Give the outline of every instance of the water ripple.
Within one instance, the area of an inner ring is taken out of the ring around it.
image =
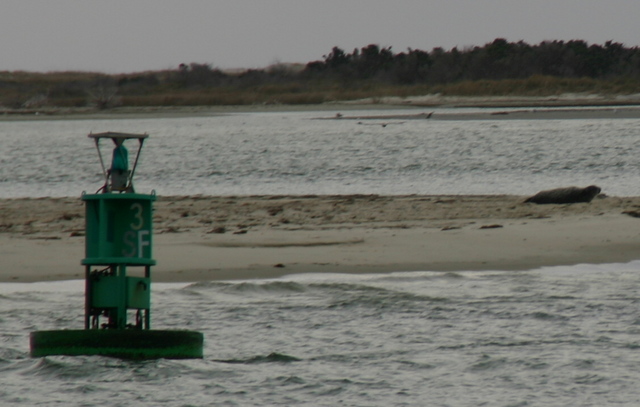
[[[312,120],[322,112],[306,113],[240,114],[211,117],[105,121],[99,120],[5,122],[0,130],[0,161],[12,164],[0,166],[0,198],[24,196],[78,196],[83,190],[92,192],[101,186],[102,180],[94,146],[85,136],[91,130],[120,128],[133,133],[149,132],[151,136],[136,173],[138,190],[156,189],[160,195],[199,194],[212,195],[303,194],[527,194],[557,186],[601,184],[607,194],[622,196],[640,195],[638,183],[640,144],[635,141],[639,120],[582,120],[438,121],[407,121],[401,126],[363,126],[354,121]]]

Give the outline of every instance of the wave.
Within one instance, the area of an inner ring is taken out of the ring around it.
[[[305,291],[304,285],[299,283],[289,281],[255,280],[255,282],[248,282],[244,281],[238,282],[200,282],[191,284],[184,288],[186,290],[190,290],[205,291],[209,290],[227,293],[266,293],[275,292],[279,293],[286,292],[301,292]]]
[[[298,362],[302,360],[296,357],[275,352],[267,355],[259,355],[247,358],[237,359],[217,360],[213,360],[221,363],[234,364],[252,364],[275,363],[287,363]]]

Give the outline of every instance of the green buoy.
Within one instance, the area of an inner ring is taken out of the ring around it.
[[[85,267],[85,330],[61,330],[32,332],[30,337],[31,357],[39,357],[53,355],[98,355],[134,359],[152,359],[159,358],[182,359],[203,357],[203,333],[183,330],[150,330],[151,266],[157,264],[152,256],[152,205],[156,198],[155,194],[141,194],[135,193],[132,181],[144,141],[148,134],[107,133],[88,134],[95,142],[105,178],[105,185],[95,194],[83,194],[81,199],[85,202],[86,218],[85,258],[81,262]],[[102,139],[111,139],[115,145],[110,168],[106,170],[99,145]],[[129,139],[136,139],[139,143],[133,167],[129,169],[128,152],[124,144]]]

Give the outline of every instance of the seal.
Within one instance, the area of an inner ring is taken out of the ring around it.
[[[525,203],[548,204],[590,203],[601,191],[601,188],[595,185],[591,185],[584,188],[576,187],[568,187],[542,191],[528,198],[524,201]]]

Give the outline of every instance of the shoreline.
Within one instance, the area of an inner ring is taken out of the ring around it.
[[[365,195],[307,196],[160,196],[155,204],[154,223],[154,257],[159,265],[152,267],[153,282],[181,282],[265,278],[304,273],[363,273],[421,271],[525,270],[555,265],[622,263],[640,259],[640,197],[598,197],[588,204],[542,205],[523,203],[524,197],[509,195],[415,195],[393,196]],[[84,268],[79,262],[84,256],[84,206],[79,198],[0,198],[0,282],[29,282],[84,279]]]
[[[511,96],[444,96],[437,94],[431,95],[404,97],[385,97],[311,104],[288,105],[282,104],[202,106],[163,106],[117,107],[103,110],[87,107],[76,108],[46,107],[35,109],[8,109],[0,110],[0,121],[51,120],[99,120],[203,117],[242,113],[295,112],[326,112],[330,115],[322,118],[336,118],[336,113],[364,110],[368,111],[414,109],[422,112],[415,115],[417,119],[424,119],[421,115],[437,112],[431,119],[437,120],[565,119],[612,118],[640,118],[640,95],[611,95],[567,94],[539,97]],[[492,112],[438,112],[442,109],[506,109]],[[386,117],[372,114],[371,118],[378,119]],[[410,119],[412,115],[404,115],[400,118]]]

